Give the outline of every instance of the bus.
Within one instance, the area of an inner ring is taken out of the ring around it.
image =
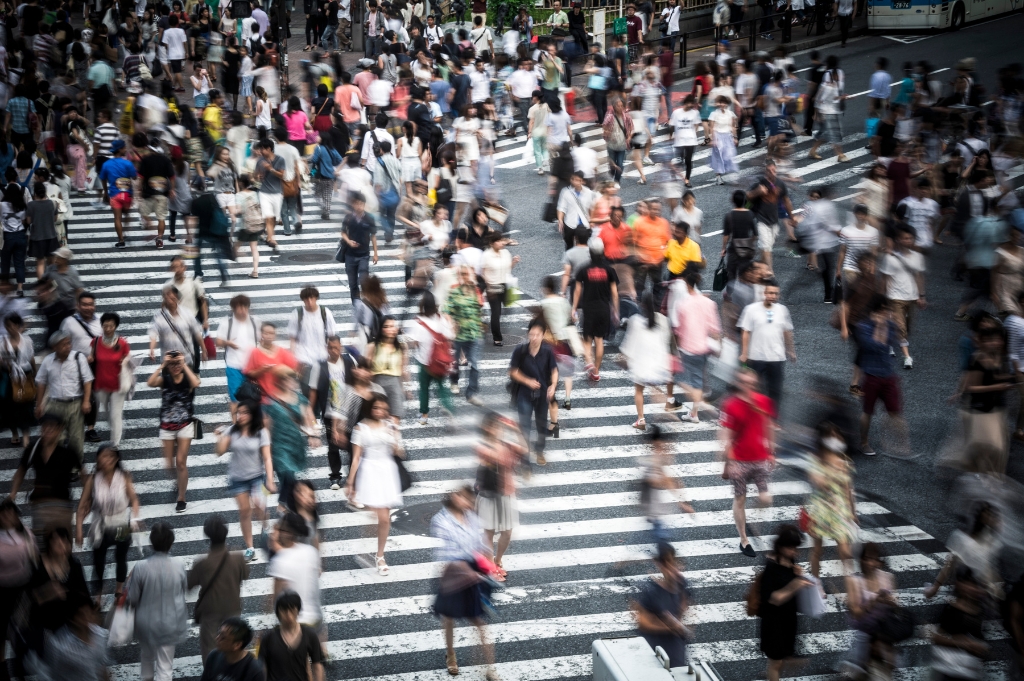
[[[1024,0],[867,0],[868,29],[908,29],[944,29],[957,30],[968,23],[1019,10],[1024,6]]]

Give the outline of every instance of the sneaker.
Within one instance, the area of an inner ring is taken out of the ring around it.
[[[93,429],[88,429],[85,433],[85,440],[91,443],[96,443],[101,442],[101,439],[97,432]]]
[[[674,398],[673,401],[666,403],[665,407],[665,411],[670,412],[676,411],[682,408],[684,405]]]
[[[912,357],[907,356],[904,360],[903,367],[905,370],[909,370],[913,369],[913,362]]]
[[[114,248],[119,249],[125,249],[127,244],[123,241],[119,241],[115,243]]]
[[[862,453],[866,456],[876,456],[876,452],[869,444],[863,447]]]
[[[690,412],[679,417],[681,422],[688,423],[699,423],[699,419],[696,414]]]
[[[484,405],[483,401],[476,394],[466,399],[468,403],[474,406],[481,407]]]
[[[454,395],[459,395],[460,393],[460,389],[458,384],[451,384],[450,389],[451,393]]]
[[[339,481],[332,481],[330,489],[333,491],[339,491],[341,488]]]
[[[90,203],[90,207],[95,208],[106,208],[107,204],[100,200],[96,200]]]
[[[538,466],[545,466],[547,463],[546,459],[543,453],[538,453],[536,457],[536,462]]]
[[[418,421],[419,425],[424,426],[428,425],[428,417],[426,416],[421,416]]]
[[[567,399],[565,400],[564,400],[562,404],[562,408],[566,410],[571,410],[572,408],[572,404],[571,400]]]
[[[244,560],[248,562],[248,561],[252,561],[255,557],[255,548],[247,548],[243,553]]]
[[[185,501],[177,501],[175,507],[175,513],[183,513],[186,509],[187,505]]]
[[[537,168],[536,173],[539,175],[544,175],[545,173],[546,172],[542,169],[544,168]]]
[[[645,156],[643,159],[643,165],[647,165],[650,166],[655,164],[655,163],[649,156]]]

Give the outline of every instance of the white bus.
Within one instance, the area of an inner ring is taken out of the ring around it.
[[[956,30],[968,23],[1019,10],[1024,6],[1024,0],[867,0],[868,29],[949,29]]]

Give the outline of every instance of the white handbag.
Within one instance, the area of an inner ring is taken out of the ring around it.
[[[127,645],[134,639],[135,609],[127,605],[127,596],[133,574],[129,574],[121,597],[112,609],[108,628],[109,630],[107,644],[111,647]]]

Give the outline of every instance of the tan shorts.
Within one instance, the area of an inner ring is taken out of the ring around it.
[[[756,224],[758,237],[757,238],[757,249],[763,252],[769,252],[773,250],[775,242],[779,232],[779,228],[778,224],[770,225],[757,220]]]
[[[895,324],[901,348],[909,346],[909,333],[911,329],[912,316],[916,301],[891,300],[892,317]]]
[[[137,204],[138,211],[141,217],[146,218],[152,215],[158,220],[163,220],[167,218],[168,214],[168,198],[165,196],[158,195],[147,198],[139,198]]]
[[[185,440],[192,440],[194,437],[195,426],[193,422],[186,426],[186,427],[179,430],[173,430],[159,429],[159,440],[164,441]]]

